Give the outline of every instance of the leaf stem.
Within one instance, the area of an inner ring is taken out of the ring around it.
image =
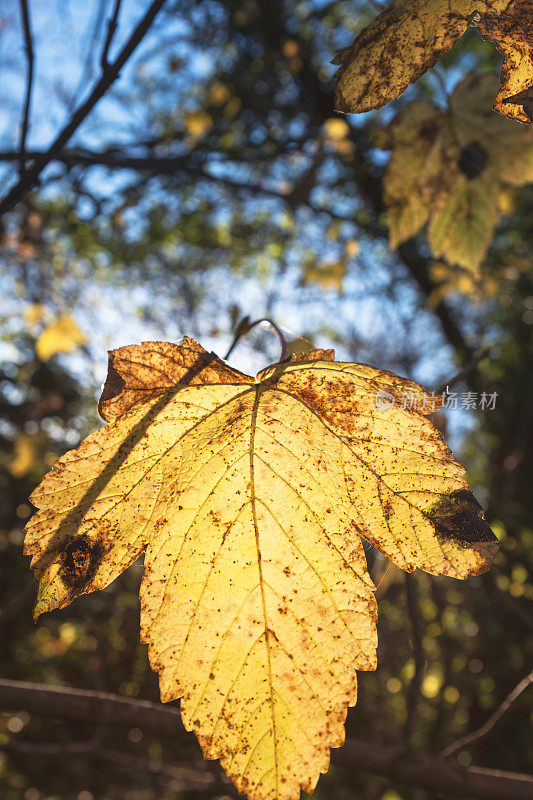
[[[227,360],[242,337],[248,334],[253,328],[262,323],[267,323],[276,335],[280,344],[281,351],[278,361],[281,362],[287,358],[288,354],[287,342],[284,334],[280,327],[275,322],[269,318],[262,318],[251,322],[248,315],[241,320],[237,326],[233,341],[227,351],[223,358]]]

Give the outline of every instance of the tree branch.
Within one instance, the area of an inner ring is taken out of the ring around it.
[[[441,759],[406,752],[404,746],[387,746],[351,739],[342,748],[332,750],[333,762],[352,771],[365,770],[405,783],[422,787],[431,791],[473,796],[485,800],[530,800],[533,793],[533,777],[526,775],[470,766],[469,768],[447,763]],[[179,723],[177,710],[141,700],[135,700],[101,692],[78,690],[0,679],[0,709],[13,711],[24,709],[29,713],[47,717],[74,720],[128,728],[138,727],[157,736],[164,736],[184,744],[191,744],[191,739]]]
[[[113,38],[117,28],[118,22],[118,17],[120,12],[121,0],[115,0],[115,6],[113,14],[109,21],[106,39],[101,55],[100,64],[103,72],[105,72],[109,65],[108,60],[109,52]]]
[[[225,794],[231,794],[230,785],[221,781],[217,781],[214,775],[207,770],[201,771],[188,768],[169,765],[157,759],[145,758],[138,754],[134,755],[100,746],[97,742],[91,740],[61,744],[51,744],[15,741],[0,744],[0,751],[12,755],[27,758],[63,758],[84,757],[93,760],[108,762],[130,771],[138,771],[161,775],[175,781],[179,781],[185,789],[196,791],[209,790],[213,792],[219,791]]]
[[[20,0],[20,6],[23,24],[27,62],[27,74],[26,91],[21,129],[20,144],[20,175],[24,174],[26,163],[26,141],[28,132],[33,82],[34,68],[34,58],[33,41],[28,4],[28,0]]]
[[[483,738],[493,729],[518,698],[533,682],[533,670],[528,675],[519,682],[484,724],[477,729],[462,737],[445,748],[440,753],[441,758],[447,758],[459,750]]]
[[[24,172],[16,183],[0,203],[0,217],[5,213],[13,208],[38,181],[43,170],[54,160],[56,155],[70,139],[97,103],[117,79],[121,70],[144,37],[158,13],[166,0],[153,0],[147,11],[114,61],[108,65],[95,85],[86,101],[75,111],[67,125],[61,131],[45,153],[36,159],[32,167]]]

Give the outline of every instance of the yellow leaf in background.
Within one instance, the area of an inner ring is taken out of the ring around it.
[[[376,132],[374,144],[379,147],[393,151],[386,169],[384,181],[384,198],[388,214],[390,245],[393,249],[416,234],[427,221],[441,194],[445,192],[457,171],[458,152],[456,142],[445,113],[432,104],[424,102],[415,102],[410,104],[397,115],[389,126]]]
[[[497,274],[496,278],[486,276],[476,276],[462,268],[452,267],[445,263],[435,262],[430,265],[430,274],[433,282],[439,285],[431,293],[428,299],[429,307],[434,308],[447,296],[455,294],[468,294],[471,303],[480,303],[485,301],[496,294],[501,276]]]
[[[73,353],[78,347],[87,343],[87,339],[74,320],[70,315],[62,315],[43,331],[37,340],[36,345],[36,353],[41,361],[47,361],[53,356],[60,353]]]
[[[350,128],[346,121],[338,117],[327,119],[323,125],[323,131],[326,141],[331,149],[348,159],[353,156],[355,149],[355,143],[349,138]]]
[[[429,220],[429,240],[435,258],[443,257],[452,265],[460,265],[477,277],[493,236],[494,229],[504,208],[498,201],[506,185],[517,186],[533,181],[533,129],[519,126],[490,110],[490,98],[494,96],[498,84],[496,76],[471,74],[458,84],[450,98],[448,113],[431,103],[416,101],[405,106],[389,125],[377,131],[374,137],[374,145],[393,151],[384,175],[384,195],[391,248],[395,248],[419,232]]]
[[[351,46],[339,52],[333,62],[340,65],[337,75],[336,110],[347,113],[359,113],[379,108],[402,95],[406,88],[437,62],[441,55],[447,53],[465,32],[469,24],[475,24],[483,34],[493,38],[505,55],[502,71],[502,87],[495,102],[495,109],[508,116],[530,123],[533,104],[533,44],[533,0],[394,0],[357,37]]]
[[[211,105],[220,106],[224,105],[231,97],[231,92],[228,86],[218,80],[210,86],[208,94],[208,101]]]
[[[347,256],[351,258],[355,257],[359,254],[360,250],[360,246],[358,240],[354,239],[350,239],[346,243],[345,251]]]
[[[428,270],[432,281],[435,283],[443,282],[448,278],[450,271],[449,266],[441,262],[432,262],[429,266]]]
[[[481,263],[492,240],[495,225],[499,216],[497,182],[495,178],[489,174],[469,180],[465,175],[458,175],[450,190],[444,198],[442,204],[433,214],[428,230],[428,238],[433,254],[437,258],[443,257],[451,264],[459,265],[477,275]]]
[[[495,172],[502,182],[515,186],[521,186],[533,181],[533,129],[528,126],[514,124],[500,115],[492,113],[490,105],[499,85],[496,75],[470,73],[456,87],[450,98],[450,107],[455,135],[458,139],[459,146],[463,147],[477,141],[483,145],[490,157],[489,168]]]
[[[188,134],[194,139],[202,139],[213,127],[213,120],[210,114],[207,112],[199,110],[200,111],[188,112],[185,116],[185,128]]]
[[[68,605],[75,597],[107,586],[146,549],[141,595],[141,626],[164,701],[180,698],[184,727],[195,731],[207,758],[219,758],[229,777],[252,800],[299,800],[301,788],[310,792],[329,764],[329,748],[342,746],[347,706],[356,704],[356,669],[371,670],[376,666],[376,606],[360,534],[403,568],[462,578],[488,570],[498,544],[465,480],[463,471],[426,415],[434,408],[420,385],[365,365],[334,362],[333,352],[316,350],[262,370],[255,378],[239,373],[186,337],[180,344],[146,343],[113,351],[99,409],[108,424],[61,458],[30,498],[40,510],[28,521],[25,547],[40,585],[35,615]]]
[[[301,279],[301,285],[317,284],[323,289],[334,289],[340,292],[343,287],[343,283],[346,273],[346,266],[343,261],[331,262],[324,262],[317,264],[313,264],[306,266]]]
[[[345,138],[349,135],[350,129],[346,121],[339,117],[334,117],[326,120],[323,125],[324,135],[329,139],[333,141],[339,141]]]
[[[514,198],[515,200],[515,193],[511,190],[502,190],[498,196],[498,207],[499,211],[503,214],[509,214],[513,212],[515,205]]]
[[[27,434],[20,434],[15,441],[14,452],[14,457],[8,467],[11,474],[16,478],[21,478],[27,474],[35,465],[37,461],[37,451],[35,445],[35,437]]]
[[[33,326],[41,322],[45,318],[46,314],[46,305],[38,303],[34,303],[27,306],[24,311],[24,319],[28,326]]]

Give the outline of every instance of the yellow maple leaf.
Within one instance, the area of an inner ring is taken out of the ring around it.
[[[463,266],[476,274],[492,240],[495,226],[499,216],[498,203],[497,181],[489,171],[471,180],[462,174],[457,176],[450,189],[445,195],[439,208],[433,213],[428,230],[428,238],[433,254],[437,258],[444,257],[449,263]]]
[[[480,32],[494,40],[505,56],[502,72],[503,85],[495,101],[495,109],[505,115],[526,122],[532,122],[533,94],[533,27],[532,18],[533,0],[394,0],[357,37],[351,46],[339,52],[333,62],[340,65],[337,75],[336,110],[347,113],[359,113],[379,108],[402,95],[406,88],[437,62],[441,55],[447,53],[465,32],[469,24],[477,26]]]
[[[501,87],[494,102],[494,109],[508,117],[524,123],[533,123],[533,0],[513,0],[505,10],[499,13],[485,13],[472,21],[483,36],[493,40],[504,57],[501,72]]]
[[[47,361],[53,356],[60,353],[70,353],[75,351],[79,345],[83,345],[87,343],[87,338],[82,332],[73,318],[70,315],[66,314],[59,317],[42,332],[38,338],[36,344],[36,351],[38,356],[41,361]]]
[[[301,284],[305,286],[315,284],[326,290],[329,289],[334,289],[341,293],[343,286],[343,282],[346,275],[346,265],[341,261],[332,262],[324,261],[317,264],[313,263],[305,267],[301,280]]]
[[[218,758],[238,789],[254,800],[297,800],[301,788],[310,792],[329,763],[329,748],[343,744],[346,709],[356,701],[356,671],[376,668],[376,604],[359,533],[402,567],[462,578],[487,570],[498,545],[465,481],[464,472],[426,416],[432,409],[421,386],[365,365],[333,362],[333,351],[313,351],[260,371],[255,379],[236,371],[186,337],[180,344],[145,343],[112,351],[99,411],[108,424],[61,458],[30,498],[39,510],[28,523],[25,549],[41,582],[35,614],[66,606],[76,596],[105,587],[146,549],[141,595],[141,626],[164,701],[180,698],[184,727],[195,731],[207,758]],[[418,401],[417,410],[401,403],[405,391]]]
[[[416,234],[430,218],[432,209],[450,184],[457,170],[458,151],[453,132],[447,122],[445,112],[431,103],[418,101],[410,104],[398,114],[390,125],[378,131],[374,138],[374,144],[383,149],[391,149],[392,153],[384,176],[384,200],[387,207],[390,245],[393,249]]]
[[[533,181],[533,130],[513,123],[490,110],[490,99],[497,92],[497,76],[470,74],[459,84],[451,95],[447,112],[430,102],[416,101],[405,106],[389,125],[375,134],[374,143],[377,147],[393,150],[384,174],[384,199],[387,210],[390,246],[395,248],[419,232],[425,223],[429,222],[428,236],[434,257],[444,257],[449,263],[461,266],[477,276],[493,237],[494,229],[502,212],[498,199],[507,186],[518,186]]]

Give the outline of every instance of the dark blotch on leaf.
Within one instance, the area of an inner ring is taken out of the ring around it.
[[[497,539],[484,517],[482,508],[470,491],[466,490],[457,490],[443,497],[432,506],[427,513],[438,534],[445,538],[451,538],[466,545],[482,542],[497,542]]]
[[[474,141],[464,147],[461,151],[458,162],[459,170],[470,180],[476,178],[482,173],[486,166],[488,161],[488,154],[484,147],[479,142]]]
[[[420,137],[426,141],[433,142],[439,132],[439,125],[434,121],[427,121],[420,127]]]
[[[71,540],[64,549],[61,560],[61,577],[65,584],[72,590],[78,590],[85,586],[94,575],[99,564],[103,556],[103,549],[99,542],[90,542],[87,537],[83,536]]]

